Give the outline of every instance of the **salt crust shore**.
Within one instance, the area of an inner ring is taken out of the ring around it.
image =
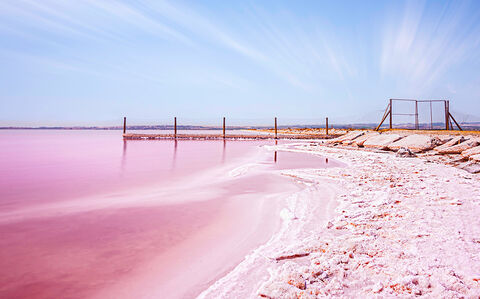
[[[308,187],[286,200],[288,208],[282,211],[281,215],[284,220],[282,228],[271,240],[251,253],[232,271],[201,294],[199,298],[314,298],[318,297],[373,298],[381,297],[480,298],[480,197],[480,177],[441,163],[434,163],[422,158],[400,158],[391,153],[380,153],[321,146],[314,144],[279,145],[271,149],[309,152],[338,160],[349,166],[343,168],[311,169],[281,171],[285,175],[291,176]]]

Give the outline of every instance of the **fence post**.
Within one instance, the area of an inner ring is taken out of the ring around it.
[[[127,133],[126,132],[126,117],[124,117],[123,128],[123,134]]]
[[[447,112],[448,126],[448,130],[452,129],[450,125],[451,121],[450,119],[449,104],[449,100],[447,100]]]
[[[393,102],[391,98],[390,100],[390,106],[389,121],[390,121],[389,128],[392,129],[392,109],[393,111],[392,107],[392,104]]]
[[[176,139],[177,135],[177,119],[178,118],[174,117],[174,136]]]
[[[432,103],[430,100],[430,118],[431,122],[430,129],[433,130],[433,116],[432,107]]]
[[[444,100],[445,112],[444,110],[445,114],[445,129],[448,130],[449,130],[449,118],[448,105],[447,100]]]
[[[415,129],[418,130],[419,128],[418,110],[418,102],[419,101],[415,100]]]
[[[223,137],[225,140],[225,126],[226,120],[225,122],[225,117],[223,117]]]
[[[277,139],[277,117],[275,117],[275,139]]]
[[[328,137],[328,128],[329,130],[328,123],[328,117],[326,117],[326,134]]]

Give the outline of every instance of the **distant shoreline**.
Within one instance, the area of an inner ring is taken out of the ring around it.
[[[2,126],[0,130],[123,130],[123,126],[41,126],[37,127],[21,126]],[[375,123],[360,123],[358,124],[332,124],[330,128],[341,129],[373,129],[379,124]],[[133,125],[127,126],[127,130],[174,130],[174,125]],[[208,126],[186,125],[178,125],[176,130],[222,130],[222,126]],[[325,125],[301,125],[296,124],[292,125],[279,125],[278,129],[324,129]],[[265,130],[272,129],[273,126],[227,126],[227,130]],[[480,122],[469,122],[460,124],[464,130],[480,130]],[[406,123],[404,124],[396,124],[394,128],[401,129],[407,129],[412,128],[413,124]],[[442,129],[445,124],[439,123],[434,123],[434,129]],[[420,127],[420,129],[428,129],[429,127]],[[380,129],[388,128],[385,126]]]

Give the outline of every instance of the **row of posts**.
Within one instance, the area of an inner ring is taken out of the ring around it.
[[[227,137],[226,136],[226,119],[227,118],[223,117],[223,138]],[[177,135],[177,119],[178,118],[174,117],[174,136],[176,139]],[[274,122],[275,139],[277,139],[278,136],[277,131],[277,117],[275,117]],[[126,117],[124,117],[123,126],[123,134],[126,134]],[[328,123],[328,117],[326,117],[326,135],[328,135],[328,128],[329,130]]]

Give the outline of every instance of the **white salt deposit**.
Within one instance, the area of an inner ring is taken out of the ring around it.
[[[225,298],[229,297],[256,298],[260,295],[269,298],[285,298],[346,297],[350,298],[427,296],[433,298],[478,298],[480,294],[480,209],[480,176],[470,174],[460,169],[438,163],[433,163],[421,158],[396,158],[394,153],[376,153],[319,146],[278,146],[284,150],[306,151],[348,163],[349,167],[341,168],[311,169],[282,171],[299,181],[308,183],[307,188],[288,199],[286,216],[294,214],[296,219],[287,216],[282,228],[270,241],[253,252],[231,272],[207,289],[200,297],[207,298]]]

